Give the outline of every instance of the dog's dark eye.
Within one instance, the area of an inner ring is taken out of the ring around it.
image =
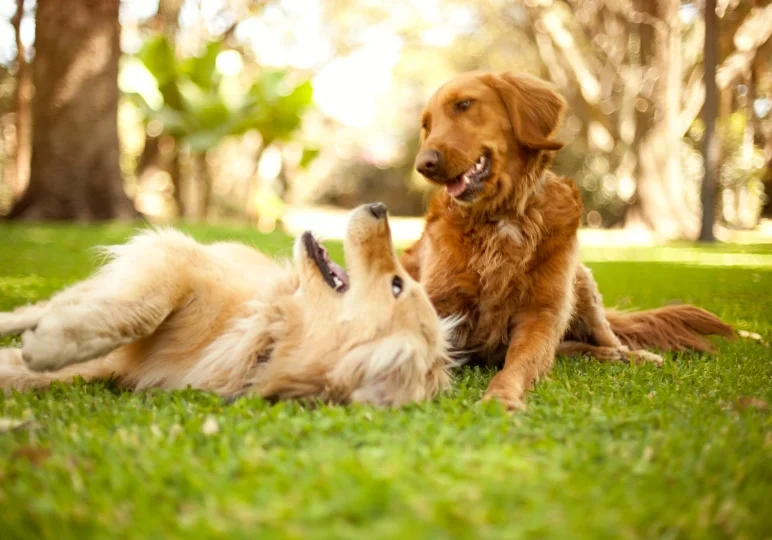
[[[399,297],[403,290],[403,282],[402,278],[398,276],[394,276],[392,283],[392,292],[395,298]]]
[[[467,99],[467,100],[463,100],[456,103],[455,106],[455,110],[458,112],[463,112],[469,109],[474,101]]]

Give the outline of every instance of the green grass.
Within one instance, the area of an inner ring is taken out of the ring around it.
[[[368,407],[305,407],[291,402],[272,405],[252,396],[228,405],[216,396],[194,391],[127,393],[105,384],[58,385],[46,391],[0,397],[0,417],[33,421],[24,428],[0,433],[0,538],[147,537],[441,538],[446,537],[668,538],[693,537],[771,538],[772,528],[772,419],[763,404],[772,402],[772,353],[757,342],[719,343],[716,356],[686,355],[668,359],[664,367],[607,365],[584,360],[558,359],[553,374],[530,395],[527,412],[511,415],[494,404],[475,405],[492,374],[487,370],[461,369],[454,390],[433,401],[397,410],[379,410]],[[665,248],[588,250],[586,254],[608,303],[631,307],[652,307],[675,301],[691,301],[714,311],[741,327],[772,338],[772,250],[770,246],[669,247]],[[0,310],[40,298],[88,274],[95,265],[90,246],[123,241],[131,231],[130,227],[8,226],[0,228]],[[290,240],[278,234],[264,237],[251,230],[197,227],[187,229],[199,239],[236,238],[288,256]],[[219,429],[208,436],[202,428],[214,419]]]

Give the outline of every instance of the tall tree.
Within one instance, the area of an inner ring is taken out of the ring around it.
[[[626,218],[627,225],[641,224],[670,238],[685,236],[695,238],[699,224],[697,217],[689,211],[688,192],[682,171],[680,154],[683,135],[680,125],[683,89],[682,78],[681,23],[679,15],[680,0],[664,0],[655,2],[636,0],[633,4],[637,14],[640,51],[638,69],[656,73],[651,77],[650,90],[637,98],[642,100],[636,108],[636,131],[631,148],[636,155],[635,177],[637,182],[636,197],[629,209]]]
[[[753,122],[754,142],[762,148],[765,166],[765,170],[761,178],[766,198],[761,209],[761,217],[772,218],[772,112],[767,112],[764,121],[756,116],[752,116]],[[754,63],[751,80],[753,87],[753,94],[759,97],[766,97],[767,101],[772,103],[772,60],[772,46],[768,46],[765,59],[759,55]]]
[[[154,134],[147,133],[145,141],[145,145],[137,165],[136,172],[141,184],[160,170],[167,171],[171,179],[173,187],[173,195],[179,216],[186,216],[185,200],[183,194],[183,180],[180,150],[175,140],[167,134],[160,133]],[[179,16],[184,0],[159,0],[157,13],[149,22],[148,27],[155,34],[165,35],[171,46],[172,50],[176,52],[176,40],[179,27]],[[165,147],[166,151],[162,151]]]
[[[41,220],[50,219],[72,219],[86,221],[130,217],[136,215],[133,206],[123,190],[123,182],[119,165],[119,142],[117,130],[117,110],[119,93],[117,84],[118,62],[120,53],[119,0],[37,0],[35,55],[32,67],[35,92],[32,104],[33,136],[29,187],[10,213],[9,218]]]
[[[705,242],[711,242],[715,241],[713,230],[715,219],[715,202],[717,178],[719,173],[719,149],[715,130],[717,110],[717,95],[718,91],[716,83],[717,43],[717,25],[716,4],[715,0],[706,0],[704,11],[705,24],[704,55],[705,101],[703,110],[705,126],[703,141],[704,176],[701,190],[702,210],[702,222],[699,240]]]
[[[11,21],[14,27],[17,52],[16,62],[17,66],[16,79],[16,144],[15,167],[16,179],[13,189],[14,198],[18,196],[24,191],[28,182],[30,162],[30,108],[31,82],[28,64],[26,58],[24,46],[21,36],[21,24],[24,14],[24,0],[17,0],[17,10]]]

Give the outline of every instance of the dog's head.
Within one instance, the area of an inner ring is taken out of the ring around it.
[[[440,319],[422,287],[410,277],[398,261],[392,243],[386,207],[382,204],[371,204],[353,210],[343,247],[348,272],[330,260],[325,248],[307,231],[295,242],[294,257],[299,279],[296,301],[302,320],[296,339],[295,353],[303,351],[295,366],[276,367],[285,372],[283,377],[274,377],[275,390],[265,392],[286,398],[317,395],[341,402],[367,402],[383,405],[398,405],[431,397],[449,385],[448,339],[452,324]]]
[[[562,148],[563,144],[551,138],[558,126],[565,108],[565,100],[540,79],[527,75],[476,73],[463,74],[440,87],[429,100],[422,114],[421,145],[415,164],[418,171],[429,180],[443,186],[452,198],[462,204],[475,206],[479,201],[489,208],[499,202],[515,198],[520,201],[534,188],[551,152]]]

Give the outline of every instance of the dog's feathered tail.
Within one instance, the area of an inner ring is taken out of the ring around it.
[[[643,349],[657,349],[661,351],[682,351],[691,350],[703,352],[713,351],[713,346],[705,336],[716,335],[731,339],[736,335],[734,329],[715,315],[701,308],[690,305],[677,305],[642,311],[625,313],[608,310],[607,316],[613,331],[625,345],[634,350]]]

